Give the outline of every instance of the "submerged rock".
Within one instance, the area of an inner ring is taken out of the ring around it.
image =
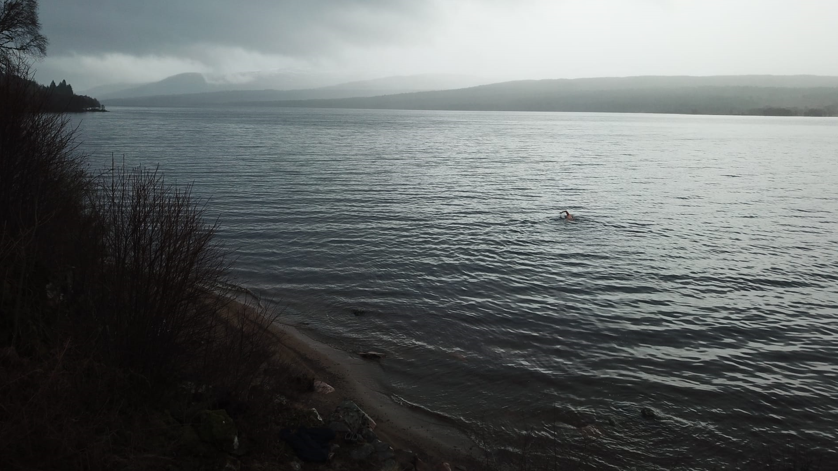
[[[646,419],[653,419],[657,418],[657,414],[656,413],[653,409],[649,408],[642,408],[640,412],[642,417]]]

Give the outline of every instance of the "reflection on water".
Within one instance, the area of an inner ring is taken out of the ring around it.
[[[382,365],[392,394],[465,425],[487,422],[498,430],[519,431],[536,423],[560,438],[567,457],[581,450],[596,457],[594,468],[711,468],[713,460],[730,461],[760,443],[789,441],[827,450],[834,446],[838,421],[838,160],[838,120],[637,115],[250,109],[199,110],[117,109],[111,113],[86,116],[79,132],[95,166],[123,154],[128,163],[159,163],[170,181],[195,182],[195,192],[212,197],[208,211],[222,219],[219,235],[236,256],[236,279],[289,307],[290,320],[308,319],[317,334],[348,350],[372,348],[389,353]],[[653,421],[640,416],[643,406],[656,411]],[[565,208],[573,213],[575,221],[559,219]]]

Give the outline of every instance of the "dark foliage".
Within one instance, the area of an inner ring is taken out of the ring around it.
[[[54,81],[47,87],[38,85],[37,92],[40,96],[44,104],[44,110],[54,112],[68,112],[99,111],[104,109],[100,102],[94,98],[84,95],[76,95],[73,91],[72,87],[63,80],[57,86]]]
[[[67,285],[64,275],[77,263],[78,250],[67,250],[71,247],[82,249],[88,216],[84,209],[84,199],[91,186],[91,179],[84,173],[82,159],[75,151],[73,134],[62,115],[43,112],[43,104],[32,91],[31,82],[3,74],[0,78],[0,158],[0,279],[2,283],[0,294],[0,339],[19,345],[20,338],[43,339],[49,320],[57,311],[52,305],[59,293],[48,293],[51,286]]]
[[[0,348],[0,469],[165,469],[181,451],[178,436],[166,436],[162,430],[179,431],[188,426],[188,413],[181,414],[185,425],[171,419],[157,421],[166,407],[179,405],[180,385],[185,379],[199,385],[205,397],[203,407],[257,400],[269,405],[299,375],[272,360],[277,339],[269,329],[276,317],[261,309],[233,303],[219,286],[226,276],[225,254],[213,241],[215,225],[204,223],[202,205],[191,197],[190,188],[172,188],[156,170],[116,167],[98,176],[90,175],[75,148],[73,130],[60,112],[82,106],[67,82],[42,88],[29,79],[23,61],[0,74]],[[205,456],[198,453],[195,469],[206,469]]]
[[[99,330],[98,343],[108,357],[119,360],[124,365],[147,374],[169,372],[181,353],[195,345],[189,345],[190,337],[203,337],[204,317],[215,314],[216,309],[202,300],[218,285],[225,272],[224,256],[212,242],[215,227],[203,222],[201,208],[192,200],[189,188],[179,189],[166,185],[161,174],[140,168],[131,170],[115,166],[98,184],[91,208],[99,223],[103,257],[98,261],[96,291],[92,296],[91,323]]]
[[[0,10],[0,73],[9,73],[16,74],[19,66],[26,63],[29,58],[39,59],[46,55],[47,40],[40,32],[40,25],[37,0],[3,0]]]

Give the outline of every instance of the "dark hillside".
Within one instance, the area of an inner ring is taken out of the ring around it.
[[[32,80],[14,75],[6,75],[2,77],[6,87],[11,87],[18,93],[25,94],[28,98],[29,105],[37,105],[38,111],[59,113],[70,112],[100,111],[104,110],[103,106],[97,99],[84,95],[78,95],[73,92],[72,86],[63,81],[56,85],[54,81],[48,86],[41,85]]]
[[[306,100],[275,102],[266,105],[295,107],[384,109],[511,111],[597,112],[759,115],[783,115],[838,116],[838,79],[831,77],[761,77],[647,77],[525,81],[507,82],[463,89],[400,94],[374,97],[321,100]]]
[[[103,108],[100,102],[94,98],[84,95],[78,95],[74,93],[71,85],[62,80],[57,86],[54,81],[48,86],[44,86],[38,85],[38,91],[44,103],[45,110],[53,112],[77,112],[98,110],[102,110]]]

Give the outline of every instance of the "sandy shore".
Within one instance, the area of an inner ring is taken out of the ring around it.
[[[289,360],[306,367],[315,379],[325,382],[335,388],[335,392],[328,394],[314,393],[303,399],[305,407],[315,407],[323,417],[328,416],[343,399],[349,399],[357,403],[377,424],[375,431],[379,437],[397,449],[410,450],[431,463],[450,462],[453,468],[457,463],[469,468],[479,461],[480,450],[472,440],[458,429],[427,413],[397,403],[381,387],[382,370],[378,362],[388,360],[374,360],[362,359],[359,355],[339,350],[312,338],[292,325],[275,323],[273,329],[280,342],[280,354]]]

